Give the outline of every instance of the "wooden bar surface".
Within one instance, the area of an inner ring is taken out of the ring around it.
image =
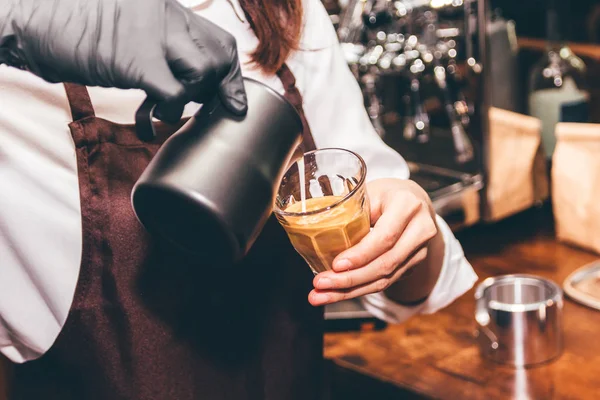
[[[425,398],[460,400],[477,399],[600,399],[600,311],[587,308],[565,298],[564,317],[565,350],[558,360],[542,366],[519,370],[482,359],[473,335],[475,330],[473,289],[447,308],[433,315],[416,316],[403,324],[391,326],[382,331],[362,333],[330,333],[325,336],[325,356],[339,367],[374,378]],[[493,225],[473,227],[457,234],[467,257],[475,268],[480,281],[490,276],[514,273],[530,273],[549,278],[562,285],[565,278],[575,269],[600,258],[600,256],[559,243],[554,238],[551,212],[547,207],[528,211]]]

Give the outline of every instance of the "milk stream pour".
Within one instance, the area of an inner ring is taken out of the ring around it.
[[[305,173],[305,166],[304,159],[303,157],[298,160],[299,183],[300,187],[300,198],[302,206],[302,213],[306,212],[306,196]]]

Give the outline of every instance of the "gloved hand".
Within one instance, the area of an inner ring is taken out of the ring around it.
[[[27,70],[52,83],[71,82],[92,86],[113,87],[125,89],[142,89],[159,104],[155,115],[166,122],[180,119],[185,104],[191,101],[202,103],[218,94],[225,106],[235,113],[243,115],[247,110],[246,95],[242,79],[235,40],[230,34],[184,7],[176,0],[3,0],[0,9],[0,63]]]

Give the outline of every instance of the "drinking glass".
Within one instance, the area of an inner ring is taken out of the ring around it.
[[[367,169],[364,160],[357,154],[346,149],[329,148],[310,151],[289,167],[282,180],[276,197],[274,209],[276,217],[285,230],[297,252],[305,259],[314,274],[327,270],[331,270],[333,261],[338,254],[358,243],[370,230],[370,206],[365,187],[365,182]]]

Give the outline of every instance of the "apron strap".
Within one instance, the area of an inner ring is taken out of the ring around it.
[[[287,65],[283,64],[281,68],[277,71],[277,75],[282,83],[285,91],[284,97],[294,106],[300,115],[303,126],[303,148],[305,152],[317,149],[303,110],[303,100],[301,95],[296,86],[296,80],[293,74]],[[73,121],[77,121],[89,117],[95,116],[94,109],[86,86],[72,83],[64,83]]]
[[[89,117],[94,117],[95,115],[94,109],[86,86],[72,83],[63,83],[65,88],[72,116],[73,121],[77,121]]]
[[[303,141],[301,145],[302,149],[306,152],[317,149],[303,110],[303,100],[301,95],[296,86],[296,80],[292,72],[286,64],[284,63],[276,73],[283,85],[285,91],[284,96],[296,109],[299,113],[303,124]],[[254,32],[256,32],[256,28],[252,19],[245,9],[243,3],[241,7],[250,26]]]
[[[301,95],[296,86],[296,81],[295,77],[287,65],[283,64],[281,68],[277,71],[277,75],[282,83],[285,91],[284,97],[296,108],[300,115],[303,126],[303,147],[305,152],[311,151],[317,149],[309,127],[308,122],[305,116],[303,108],[303,100]]]

